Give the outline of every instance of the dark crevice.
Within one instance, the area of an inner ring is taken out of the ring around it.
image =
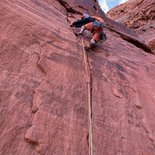
[[[70,13],[74,14],[77,14],[82,15],[82,13],[81,12],[76,10],[71,7],[73,6],[71,6],[64,0],[58,0],[58,1],[62,6],[63,7],[66,9],[66,19],[69,24],[70,24],[69,17],[69,13],[72,14]],[[74,36],[75,35],[76,35],[74,31],[73,29]],[[80,7],[79,5],[78,7]]]
[[[43,66],[44,61],[43,58],[38,55],[38,59],[37,66],[43,74],[47,75],[47,73],[48,69]]]
[[[97,9],[95,5],[92,7],[96,10],[94,11],[97,11]]]
[[[153,54],[154,54],[150,47],[144,43],[140,41],[137,39],[136,39],[133,37],[124,33],[119,31],[114,28],[108,27],[110,26],[105,26],[106,28],[120,35],[121,38],[131,43],[137,47],[143,50],[148,53]]]
[[[71,7],[65,0],[58,0],[61,5],[66,9],[68,13],[72,13],[82,15],[82,13],[80,11],[76,10],[73,8],[72,9],[72,5]]]
[[[31,139],[25,138],[25,139],[27,143],[31,143],[33,145],[39,145],[39,142],[35,141]]]
[[[71,7],[73,6],[71,6],[64,0],[58,0],[61,5],[66,9],[66,17],[67,15],[66,19],[69,24],[70,24],[69,16],[69,12],[71,14],[72,13],[73,14],[77,14],[82,15],[82,13],[81,12],[76,10]],[[77,36],[76,33],[77,32],[74,32],[73,28],[72,30],[75,36]],[[77,6],[83,8],[85,8],[79,5]]]
[[[131,43],[137,47],[142,49],[146,52],[152,54],[154,54],[149,46],[146,45],[140,42],[139,41],[132,38],[131,38],[121,35],[122,39],[123,39]]]

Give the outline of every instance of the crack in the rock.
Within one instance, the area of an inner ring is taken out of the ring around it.
[[[151,48],[140,42],[139,41],[129,37],[127,37],[123,35],[121,35],[122,39],[123,39],[131,43],[137,47],[142,49],[146,52],[152,54],[154,54],[151,49]]]
[[[137,7],[139,7],[139,5],[145,0],[143,0],[139,2],[137,0]]]
[[[39,107],[36,102],[35,99],[36,92],[37,93],[39,92],[37,91],[40,86],[44,82],[46,75],[47,77],[47,72],[44,68],[40,62],[42,58],[38,53],[34,53],[37,55],[38,59],[36,65],[39,69],[44,75],[43,76],[41,82],[39,82],[38,86],[33,90],[33,94],[32,105],[32,110],[31,108],[32,112],[32,115],[30,121],[32,123],[30,123],[32,127],[32,124],[34,116],[39,109]],[[25,133],[25,138],[26,142],[30,143],[34,145],[39,145],[39,142],[34,140],[33,141],[33,137],[32,139],[28,137],[27,138]],[[28,128],[26,133],[28,132],[30,128]]]
[[[43,74],[47,75],[47,71],[45,70],[44,66],[42,66],[41,62],[42,58],[39,54],[38,56],[37,54],[38,58],[37,66]]]
[[[65,8],[67,12],[72,13],[76,14],[74,13],[81,15],[82,13],[81,12],[76,10],[73,8],[71,7],[73,6],[69,6],[71,5],[64,0],[58,0],[59,3]]]
[[[33,121],[34,117],[39,109],[39,105],[37,105],[35,99],[35,95],[39,92],[37,91],[40,86],[44,81],[46,76],[45,75],[42,79],[42,80],[38,86],[33,90],[33,94],[32,105],[32,116],[30,121],[31,127],[29,126],[25,134],[25,138],[26,142],[31,144],[34,145],[39,145],[39,144],[38,140],[37,140],[30,136],[29,138],[29,131],[31,134],[30,129],[32,129],[33,125]],[[33,136],[33,133],[32,134]]]
[[[69,13],[77,14],[82,15],[82,13],[81,12],[76,10],[73,8],[71,7],[73,6],[69,6],[71,5],[64,0],[57,0],[60,4],[61,6],[65,8],[66,12],[66,19],[69,24],[70,24],[69,17]],[[73,31],[73,32],[76,37],[75,31],[74,33],[74,29]],[[82,7],[83,9],[83,7],[79,5],[78,7]]]
[[[92,76],[90,64],[89,59],[87,53],[84,48],[84,43],[82,38],[83,53],[84,55],[84,64],[86,77],[87,87],[87,93],[88,97],[87,95],[88,109],[88,114],[89,128],[87,137],[89,149],[89,155],[93,155],[93,138],[92,123],[92,115],[93,117],[92,108]]]
[[[154,54],[150,47],[139,41],[128,35],[123,33],[124,32],[120,32],[116,30],[113,28],[111,28],[107,26],[105,26],[106,28],[118,34],[119,34],[122,39],[127,41],[131,43],[137,47],[140,48],[146,52],[152,54]]]
[[[32,105],[32,113],[36,113],[38,111],[39,107],[39,105],[38,107],[35,101],[35,95],[39,92],[37,91],[40,86],[40,84],[41,86],[44,81],[46,76],[44,76],[42,80],[38,86],[38,87],[35,88],[33,92],[33,96]]]
[[[39,145],[39,142],[29,138],[25,138],[26,142],[31,144],[34,145]]]
[[[34,96],[36,95],[37,91],[36,91],[41,84],[43,82],[41,82],[37,88],[33,91],[33,95],[32,106],[32,113],[36,113],[38,111],[39,107],[34,107],[34,103],[35,105],[34,100]]]

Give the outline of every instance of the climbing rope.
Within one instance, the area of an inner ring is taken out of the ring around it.
[[[92,84],[91,73],[89,63],[88,57],[86,52],[83,38],[82,39],[82,44],[84,56],[85,70],[87,78],[86,81],[87,79],[87,89],[88,93],[87,91],[88,95],[88,116],[89,124],[88,122],[89,126],[89,155],[93,155],[93,138],[92,123]]]

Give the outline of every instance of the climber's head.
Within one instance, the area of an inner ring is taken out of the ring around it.
[[[81,19],[89,18],[90,17],[88,13],[83,13],[81,17]]]

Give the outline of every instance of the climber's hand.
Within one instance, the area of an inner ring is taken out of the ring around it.
[[[81,32],[77,32],[75,35],[78,36],[83,34]]]
[[[69,25],[70,27],[74,27],[74,25],[72,24]]]

